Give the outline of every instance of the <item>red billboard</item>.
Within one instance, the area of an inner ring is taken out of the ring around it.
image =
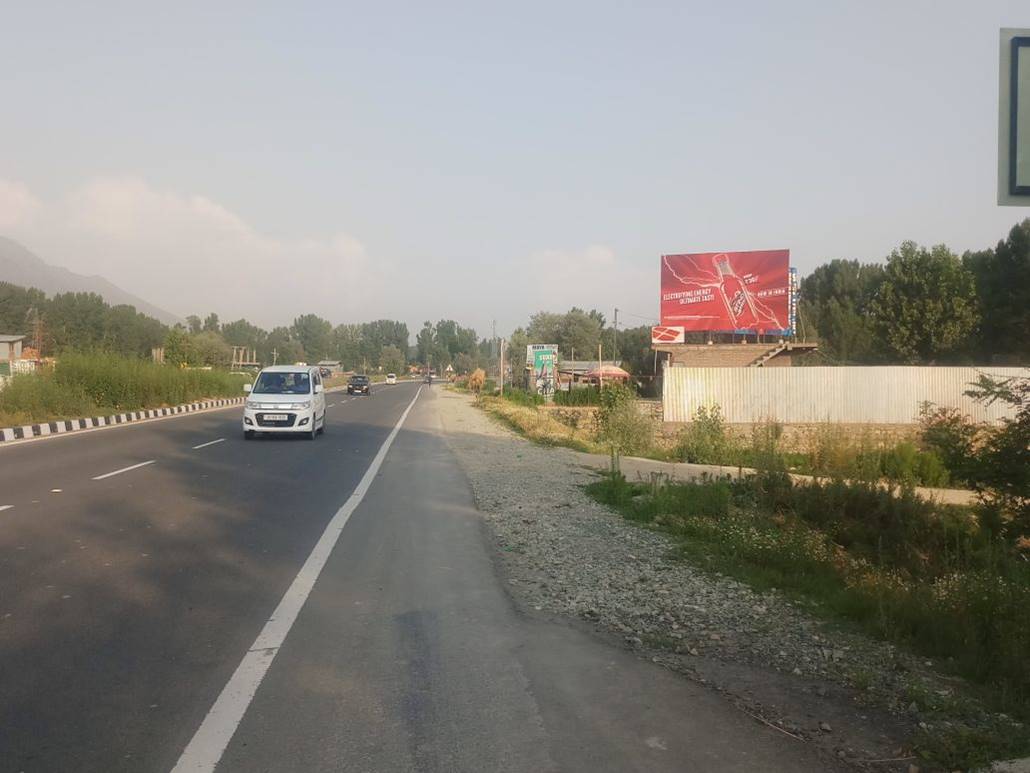
[[[756,333],[771,335],[789,335],[791,331],[789,250],[730,252],[666,255],[661,258],[661,324],[696,331]]]

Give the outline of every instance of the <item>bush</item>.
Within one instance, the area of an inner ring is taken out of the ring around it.
[[[635,454],[645,453],[654,446],[655,425],[652,419],[637,408],[635,395],[631,389],[620,384],[612,384],[601,389],[598,417],[599,439],[618,453]]]
[[[595,406],[600,404],[600,390],[590,387],[574,387],[570,390],[566,391],[563,390],[555,392],[554,397],[555,404],[565,406]]]
[[[999,531],[1009,539],[1024,544],[1030,544],[1030,377],[996,380],[982,374],[979,380],[967,394],[988,404],[998,401],[1006,403],[1016,409],[1015,419],[1004,419],[999,427],[993,428],[977,454],[976,463],[978,484],[985,507],[992,508],[999,518]]]
[[[935,452],[953,480],[969,483],[975,479],[974,463],[978,432],[977,426],[956,408],[940,407],[926,401],[921,407],[920,416],[921,433],[920,438],[924,447]]]
[[[535,392],[531,392],[526,390],[515,388],[510,388],[505,390],[503,395],[504,399],[517,405],[526,406],[535,406],[544,404],[544,398]]]
[[[691,423],[680,435],[675,451],[677,458],[685,462],[700,464],[729,465],[739,462],[740,457],[736,446],[727,434],[724,420],[719,405],[698,407]]]
[[[36,422],[88,416],[99,411],[116,412],[180,404],[204,398],[242,396],[242,386],[248,378],[214,370],[192,370],[157,364],[139,359],[104,353],[93,354],[67,353],[58,360],[55,367],[16,377],[0,394],[0,424]]]

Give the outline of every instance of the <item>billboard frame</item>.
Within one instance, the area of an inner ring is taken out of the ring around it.
[[[1030,59],[1030,29],[1002,28],[1000,32],[999,79],[998,206],[1030,206],[1030,180],[1021,185],[1018,175],[1019,148],[1024,148],[1024,153],[1030,154],[1030,125],[1020,127],[1019,112],[1022,100],[1028,103],[1023,109],[1030,108],[1030,79],[1024,79],[1022,83],[1019,76],[1021,56]]]

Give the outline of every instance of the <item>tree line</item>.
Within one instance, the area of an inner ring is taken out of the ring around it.
[[[1016,225],[994,248],[965,252],[961,257],[942,244],[928,248],[906,241],[888,256],[885,264],[833,259],[808,275],[801,283],[799,334],[818,338],[822,357],[834,363],[850,364],[1024,363],[1030,361],[1030,218]]]
[[[880,264],[836,259],[819,266],[801,282],[798,327],[800,337],[819,340],[821,360],[842,364],[1030,362],[1030,221],[1019,222],[995,247],[958,255],[943,245],[927,248],[906,241]],[[425,322],[411,346],[407,324],[390,319],[336,325],[314,314],[302,314],[289,325],[265,330],[243,318],[223,323],[216,313],[187,317],[186,324],[169,327],[127,305],[110,306],[96,293],[61,293],[48,298],[41,290],[0,282],[0,333],[26,334],[30,346],[38,342],[45,356],[69,350],[102,350],[149,358],[152,348],[164,347],[167,363],[221,366],[230,364],[233,345],[251,348],[260,364],[337,360],[348,370],[402,371],[408,363],[469,373],[478,366],[496,374],[500,348],[496,339],[480,339],[474,329],[449,319]],[[575,307],[564,313],[537,311],[507,339],[506,359],[517,373],[524,367],[527,343],[557,344],[562,360],[594,360],[598,357],[621,360],[625,368],[638,377],[655,372],[649,325],[614,330],[602,312]]]

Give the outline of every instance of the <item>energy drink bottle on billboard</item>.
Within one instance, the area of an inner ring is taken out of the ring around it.
[[[758,317],[752,305],[750,296],[746,291],[743,281],[734,273],[725,254],[716,260],[716,266],[721,278],[721,290],[734,328],[738,330],[752,330],[756,328],[758,321]]]

